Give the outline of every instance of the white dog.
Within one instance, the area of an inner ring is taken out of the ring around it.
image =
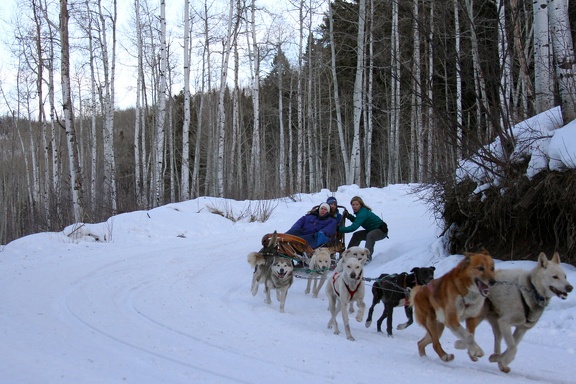
[[[304,294],[308,294],[311,292],[312,280],[313,282],[313,297],[317,298],[319,292],[326,280],[331,264],[331,251],[327,248],[317,248],[309,261],[309,267],[310,271],[308,277],[307,287]]]
[[[525,333],[537,323],[552,297],[556,296],[563,300],[567,298],[568,294],[573,288],[567,280],[566,274],[560,264],[560,258],[558,253],[554,254],[552,259],[548,260],[544,253],[540,253],[537,264],[532,271],[520,270],[496,270],[496,284],[490,288],[489,296],[484,305],[482,315],[491,325],[494,335],[494,352],[489,358],[489,362],[497,362],[501,371],[507,373],[511,370],[508,365],[514,360],[517,351],[517,347]],[[501,353],[501,343],[503,337],[507,346],[506,352]],[[516,327],[513,333],[511,327]]]
[[[354,341],[355,340],[351,334],[347,308],[350,303],[356,302],[358,306],[358,312],[356,316],[356,321],[361,322],[363,318],[365,307],[364,299],[365,289],[363,278],[363,265],[358,259],[351,257],[343,260],[341,272],[334,272],[326,287],[325,291],[329,300],[329,309],[331,314],[331,318],[327,325],[330,330],[334,326],[334,334],[340,334],[336,318],[337,314],[341,311],[345,330],[348,340]]]
[[[335,269],[336,272],[341,272],[343,269],[343,263],[345,259],[351,258],[355,258],[360,261],[363,266],[367,263],[370,255],[370,251],[366,248],[361,247],[357,246],[354,246],[347,249],[341,254],[338,262]],[[349,313],[354,313],[354,306],[352,302],[348,309]]]
[[[355,246],[347,249],[342,253],[335,269],[336,272],[342,272],[342,264],[344,260],[351,257],[355,258],[360,261],[363,266],[365,265],[369,258],[370,252],[367,248],[359,247],[360,246]]]

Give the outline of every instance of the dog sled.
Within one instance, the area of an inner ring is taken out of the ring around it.
[[[310,259],[315,251],[305,240],[297,236],[277,232],[264,235],[262,239],[262,243],[263,249],[269,248],[271,239],[276,235],[276,253],[292,259],[295,263],[296,267],[308,267]],[[329,249],[333,262],[333,268],[336,264],[335,254],[340,254],[346,249],[344,233],[337,233],[332,236],[326,244],[321,247]],[[342,216],[338,225],[344,225],[348,211],[343,206],[337,206],[343,209]],[[318,208],[317,206],[311,210]]]

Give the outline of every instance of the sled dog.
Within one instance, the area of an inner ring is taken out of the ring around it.
[[[454,359],[454,355],[446,353],[440,344],[440,338],[446,325],[468,350],[468,353],[472,361],[476,361],[485,354],[474,338],[474,332],[479,321],[477,317],[482,309],[490,288],[495,282],[494,261],[488,253],[484,251],[480,253],[467,253],[457,266],[442,276],[433,280],[426,286],[417,286],[412,290],[410,300],[414,308],[417,322],[426,329],[426,335],[417,343],[420,356],[426,356],[425,347],[431,343],[435,351],[441,359],[446,362]],[[461,321],[466,321],[466,329],[461,325]]]
[[[313,297],[317,298],[319,292],[327,278],[331,263],[331,251],[327,248],[317,248],[311,258],[309,264],[310,271],[308,276],[307,287],[304,294],[308,294],[311,292],[312,280],[313,282],[313,288],[312,286]]]
[[[359,323],[362,321],[365,308],[364,297],[365,289],[363,277],[363,265],[358,259],[351,257],[343,260],[341,272],[334,271],[325,289],[326,294],[329,300],[329,308],[331,315],[330,320],[327,325],[328,329],[334,328],[334,334],[340,334],[336,317],[341,310],[344,327],[348,340],[354,341],[355,340],[351,334],[349,322],[349,314],[347,310],[348,305],[356,301],[358,308],[356,319]]]
[[[342,253],[335,269],[335,271],[340,272],[343,270],[342,266],[344,260],[353,257],[359,260],[363,266],[368,260],[370,254],[369,249],[357,246],[349,248],[342,252]]]
[[[397,329],[402,330],[413,324],[413,310],[409,303],[409,298],[411,290],[417,285],[427,285],[434,277],[435,266],[429,267],[415,267],[409,273],[405,272],[398,274],[381,274],[372,287],[373,300],[371,306],[368,311],[368,315],[365,324],[366,328],[370,327],[375,306],[381,301],[384,305],[384,309],[382,315],[377,321],[377,332],[382,332],[381,328],[383,320],[387,318],[387,335],[392,338],[392,315],[395,307],[404,306],[405,313],[408,320],[404,323],[398,325]]]
[[[291,259],[281,256],[277,252],[276,233],[271,237],[269,245],[259,252],[251,252],[247,258],[249,263],[254,269],[252,281],[251,290],[253,296],[257,295],[259,283],[263,283],[266,296],[265,302],[271,305],[271,296],[270,291],[275,288],[277,300],[280,302],[280,312],[285,312],[285,303],[288,290],[293,282],[293,271],[294,267]]]
[[[560,255],[555,253],[550,261],[544,253],[540,253],[536,266],[530,271],[516,269],[496,271],[496,284],[492,287],[481,314],[491,325],[494,336],[494,352],[489,358],[489,362],[497,362],[500,370],[506,373],[510,371],[509,364],[514,360],[518,345],[527,331],[537,323],[543,313],[551,298],[557,296],[564,301],[573,288],[568,281],[565,273],[560,264]],[[506,341],[507,349],[501,354],[501,345],[502,337]],[[516,327],[513,333],[511,327]]]

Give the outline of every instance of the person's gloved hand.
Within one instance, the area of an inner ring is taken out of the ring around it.
[[[317,234],[317,238],[316,247],[318,247],[328,242],[329,238],[322,232],[318,232]]]

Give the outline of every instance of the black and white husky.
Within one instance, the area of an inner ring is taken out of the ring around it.
[[[294,267],[291,259],[279,255],[276,251],[276,232],[270,240],[270,245],[259,252],[251,252],[247,258],[249,263],[254,269],[252,281],[251,290],[253,296],[257,295],[259,283],[263,283],[266,296],[265,302],[271,305],[271,296],[270,291],[275,288],[277,299],[280,303],[280,312],[284,312],[286,298],[288,290],[293,282],[293,271]]]

